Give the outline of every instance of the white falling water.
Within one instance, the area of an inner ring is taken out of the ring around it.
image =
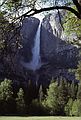
[[[40,68],[41,64],[40,53],[40,39],[41,25],[42,21],[40,21],[40,23],[38,27],[36,35],[34,41],[34,46],[32,50],[32,59],[30,63],[27,63],[23,62],[23,66],[34,71]]]

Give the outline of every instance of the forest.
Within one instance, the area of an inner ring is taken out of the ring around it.
[[[17,116],[74,116],[78,117],[81,116],[81,0],[1,0],[0,3],[0,116],[4,115]]]

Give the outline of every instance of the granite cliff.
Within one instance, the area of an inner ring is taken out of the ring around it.
[[[22,48],[17,51],[14,57],[13,58],[13,54],[9,55],[6,56],[4,60],[5,64],[3,67],[3,74],[5,71],[5,77],[10,77],[8,78],[13,79],[14,83],[20,84],[18,83],[21,82],[22,82],[25,86],[29,79],[34,80],[34,82],[38,81],[39,84],[45,84],[49,83],[52,77],[55,78],[62,76],[66,77],[68,79],[74,80],[75,78],[70,76],[74,76],[73,74],[69,74],[68,71],[68,69],[76,69],[79,58],[78,56],[79,50],[79,49],[72,45],[61,39],[62,30],[60,27],[58,31],[57,30],[54,26],[56,25],[53,22],[54,17],[52,16],[54,15],[49,15],[49,16],[43,19],[40,30],[40,52],[41,64],[40,68],[33,72],[33,70],[30,70],[24,66],[23,67],[22,61],[26,63],[29,63],[32,59],[32,50],[34,46],[34,40],[39,24],[39,19],[32,17],[23,19],[22,25],[20,29],[20,36],[22,47]],[[8,71],[5,70],[6,66],[8,70]],[[11,59],[12,57],[12,61],[10,61]],[[12,66],[12,62],[13,60],[13,64]],[[9,73],[10,70],[10,75]]]

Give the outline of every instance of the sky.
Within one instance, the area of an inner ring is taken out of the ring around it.
[[[40,2],[36,4],[36,9],[38,9],[45,8],[50,6],[50,3],[48,2],[42,4],[41,2]],[[46,13],[45,12],[41,12],[43,13],[35,14],[34,17],[39,18],[40,21],[45,17]],[[50,0],[50,2],[52,1],[54,0]],[[41,0],[39,0],[39,1],[40,1]],[[50,12],[50,11],[49,10],[49,12]]]

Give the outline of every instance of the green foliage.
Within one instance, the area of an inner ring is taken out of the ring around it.
[[[0,88],[0,113],[4,115],[5,114],[10,114],[14,113],[15,109],[15,101],[13,97],[12,85],[12,81],[7,79],[5,79],[2,83],[1,81]]]
[[[8,22],[5,18],[4,15],[4,13],[0,11],[0,50],[2,50],[3,50],[5,46],[4,41],[5,43],[5,31],[7,30]],[[1,52],[2,51],[0,51],[0,52]]]
[[[73,102],[73,100],[74,99],[70,98],[65,106],[65,112],[66,116],[71,116],[73,114],[71,114]]]
[[[76,33],[78,37],[80,35],[81,36],[80,32],[81,30],[81,20],[76,17],[73,13],[69,12],[68,11],[66,17],[65,15],[64,25],[65,31],[67,34]],[[75,6],[71,7],[76,10],[76,7]]]
[[[67,85],[65,80],[61,79],[60,85],[58,86],[56,82],[50,84],[49,88],[47,92],[46,102],[45,100],[43,104],[47,106],[46,107],[50,109],[50,114],[53,115],[65,115],[65,111],[64,110],[65,106],[68,101],[68,90]]]
[[[12,88],[12,81],[7,79],[5,79],[2,83],[1,81],[0,88],[0,100],[4,100],[7,101],[11,98],[12,98],[13,93]]]
[[[59,93],[59,103],[60,107],[64,108],[65,105],[68,101],[68,88],[66,80],[62,79],[61,81],[60,79],[60,86],[58,87]]]
[[[65,109],[66,115],[71,116],[81,116],[81,100],[77,99],[74,101],[71,99],[70,98],[67,104],[66,103]]]
[[[77,84],[73,81],[72,81],[71,85],[70,89],[71,87],[71,97],[74,101],[75,100],[78,88],[77,89]]]
[[[59,108],[58,103],[58,91],[59,93],[57,83],[51,83],[49,86],[49,88],[47,92],[46,103],[46,105],[50,110],[52,114],[56,113],[58,110],[58,106]]]
[[[39,98],[40,104],[42,101],[44,96],[43,91],[42,85],[40,85],[39,92]]]
[[[77,99],[81,101],[81,81],[78,86],[77,98]]]
[[[20,88],[18,94],[17,92],[18,97],[16,99],[17,111],[19,114],[25,114],[25,106],[26,108],[24,98],[24,92],[22,88]]]
[[[76,100],[73,102],[72,111],[71,112],[72,116],[81,116],[81,101],[80,100]]]
[[[81,30],[81,20],[80,20],[77,18],[71,13],[70,12],[67,16],[67,20],[68,19],[64,27],[66,31],[66,33],[71,34],[72,33],[76,33],[76,34],[78,37],[81,36],[80,32]]]
[[[76,74],[75,75],[78,80],[81,80],[81,62],[80,60],[77,66]]]
[[[73,101],[74,100],[70,98],[68,102],[65,107],[65,111],[66,115],[71,116],[81,116],[81,100],[80,99],[76,99]]]
[[[65,33],[68,37],[69,42],[75,45],[81,46],[81,41],[80,43],[81,39],[81,19],[78,19],[73,13],[69,12],[67,12],[67,16],[66,14],[65,18],[63,26],[64,26],[64,31]],[[74,7],[72,8],[76,10],[76,7],[72,6]]]
[[[69,95],[68,89],[70,89],[71,86],[74,91],[76,90],[74,83],[68,88],[68,85],[65,79],[61,77],[59,86],[57,83],[57,82],[52,81],[50,85],[49,84],[49,89],[47,90],[47,94],[45,99],[44,99],[42,91],[42,86],[40,86],[39,93],[39,97],[37,99],[33,99],[32,102],[26,104],[24,100],[25,97],[24,92],[22,88],[20,88],[18,93],[17,94],[17,99],[13,98],[12,83],[12,81],[10,80],[5,79],[0,85],[0,114],[4,115],[7,114],[14,113],[21,115],[26,115],[24,114],[33,115],[60,115],[77,116],[81,116],[81,96],[80,94],[81,90],[81,86],[79,85],[78,93],[77,96],[75,95],[77,97],[76,101],[71,95]],[[73,93],[71,90],[70,92],[73,94]],[[28,100],[29,98],[31,96],[28,96]],[[31,84],[31,81],[28,82]],[[30,84],[30,88],[32,88],[31,86]],[[17,112],[16,110],[17,107]],[[15,109],[15,112],[14,111]]]

